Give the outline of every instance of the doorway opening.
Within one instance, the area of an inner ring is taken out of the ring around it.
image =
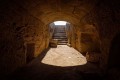
[[[69,22],[65,21],[55,21],[49,25],[50,27],[50,42],[51,40],[50,45],[52,47],[57,47],[57,45],[65,45],[69,44],[70,39],[69,41],[69,34],[70,32],[69,27],[71,27],[67,24],[71,24]]]
[[[57,40],[57,45],[66,45],[68,42],[68,40],[66,32],[66,23],[68,22],[64,21],[56,21],[52,23],[54,23],[54,25],[55,29],[54,27],[54,34],[53,32],[52,38],[53,40]]]
[[[64,21],[54,21],[53,23],[57,26],[58,25],[62,25],[66,26],[66,23],[68,22]]]

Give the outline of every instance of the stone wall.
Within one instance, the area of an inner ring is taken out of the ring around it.
[[[49,26],[50,34],[50,40],[51,40],[54,32],[55,26],[54,22],[53,24],[52,22]]]
[[[73,47],[79,51],[84,54],[84,53],[91,52],[100,52],[100,39],[98,33],[96,29],[93,25],[86,24],[86,25],[81,26],[83,27],[75,25],[74,24],[73,29],[70,36],[72,37],[71,41],[72,47]]]
[[[114,1],[114,2],[111,0],[107,1],[109,0],[100,0],[98,4],[97,3],[96,7],[91,10],[90,13],[89,13],[85,16],[83,17],[81,21],[83,22],[81,23],[87,24],[94,25],[96,28],[99,34],[101,42],[101,49],[102,53],[101,62],[101,68],[106,69],[108,61],[109,56],[109,52],[111,44],[111,42],[115,35],[119,33],[120,31],[120,23],[119,25],[120,21],[120,14],[119,16],[120,12],[119,1]]]
[[[84,54],[85,53],[86,54],[88,52],[100,52],[100,40],[98,32],[95,26],[94,25],[86,24],[82,25],[78,24],[71,25],[73,24],[67,24],[67,28],[66,26],[67,31],[67,35],[69,40],[68,40],[72,47],[73,47],[79,51]]]
[[[14,3],[14,2],[12,3],[8,1],[4,2],[4,1],[0,3],[0,32],[1,36],[0,41],[0,50],[1,48],[0,55],[0,75],[8,74],[12,72],[16,69],[22,66],[28,62],[30,62],[33,58],[38,56],[42,51],[48,47],[49,41],[49,31],[48,26],[45,26],[40,20],[33,16],[28,13],[27,10],[26,10],[20,6]]]
[[[98,33],[95,27],[96,26],[85,24],[87,25],[84,25],[81,31],[80,44],[81,42],[81,52],[85,53],[88,52],[100,52],[100,41]]]
[[[73,38],[72,34],[73,30],[72,28],[73,28],[72,24],[68,23],[66,23],[66,28],[65,26],[66,32],[66,33],[68,40],[68,46],[71,46],[72,40],[72,36]]]

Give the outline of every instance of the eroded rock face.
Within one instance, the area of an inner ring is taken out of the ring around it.
[[[93,25],[87,25],[89,24],[85,25],[84,25],[82,29],[79,27],[73,26],[73,30],[69,32],[69,37],[73,37],[71,39],[69,38],[70,41],[72,46],[82,53],[91,52],[100,52],[100,41],[99,36],[97,31]]]
[[[106,0],[102,2],[101,0],[98,4],[98,6],[97,6],[92,10],[91,11],[88,15],[84,17],[83,22],[86,23],[92,24],[95,25],[99,33],[101,42],[101,47],[102,55],[101,64],[102,68],[105,68],[107,66],[107,62],[109,57],[109,53],[111,42],[115,35],[120,32],[120,28],[119,25],[120,27],[119,21],[120,23],[120,19],[117,18],[120,18],[120,16],[118,15],[120,12],[120,7],[118,6],[119,2],[120,1],[115,1],[109,0],[111,1]],[[113,54],[114,56],[114,53]]]
[[[98,6],[94,7],[89,13],[82,18],[81,18],[80,22],[81,21],[79,25],[78,26],[74,25],[72,35],[71,34],[72,38],[71,43],[73,47],[80,51],[84,50],[83,51],[83,52],[91,50],[94,51],[101,52],[101,54],[102,52],[101,57],[102,55],[100,63],[101,67],[101,68],[105,69],[108,65],[107,66],[108,62],[109,57],[110,59],[110,54],[108,53],[111,53],[110,47],[113,45],[111,43],[113,39],[118,33],[119,35],[120,29],[119,25],[120,26],[119,22],[120,24],[120,19],[117,18],[120,18],[119,14],[120,12],[119,1],[111,1],[105,0],[103,1],[99,1]],[[114,55],[114,53],[111,54]],[[111,61],[113,59],[112,57]],[[92,25],[93,27],[90,26]],[[117,55],[119,56],[118,53]],[[84,38],[81,38],[82,37]]]
[[[2,7],[0,7],[0,19],[1,17],[0,26],[0,31],[1,35],[0,42],[0,50],[1,48],[0,55],[0,74],[5,75],[3,74],[8,74],[15,70],[16,69],[22,66],[33,59],[35,57],[39,55],[42,51],[48,47],[49,41],[49,27],[45,26],[41,21],[28,13],[19,6],[15,4],[9,3],[9,2],[10,1],[1,3],[2,5]],[[8,3],[10,4],[6,5],[4,5]]]

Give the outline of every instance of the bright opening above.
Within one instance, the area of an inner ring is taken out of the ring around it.
[[[65,21],[55,21],[54,24],[57,25],[66,25],[67,22]]]

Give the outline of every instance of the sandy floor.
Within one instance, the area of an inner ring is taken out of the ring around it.
[[[66,46],[68,45],[58,45],[57,48],[51,48],[47,53],[43,59],[42,62],[43,63],[51,65],[60,66],[64,67],[65,66],[70,66],[83,65],[87,63],[86,59],[83,55],[73,48],[71,47]]]
[[[6,78],[8,79],[0,79],[3,80],[102,80],[100,75],[99,74],[99,68],[95,65],[91,63],[87,62],[86,63],[86,58],[80,53],[73,48],[65,45],[58,45],[58,47],[56,48],[50,48],[48,52],[46,49],[46,52],[40,53],[42,54],[33,60],[28,64],[21,68],[16,70],[14,73],[7,77],[3,77]]]

